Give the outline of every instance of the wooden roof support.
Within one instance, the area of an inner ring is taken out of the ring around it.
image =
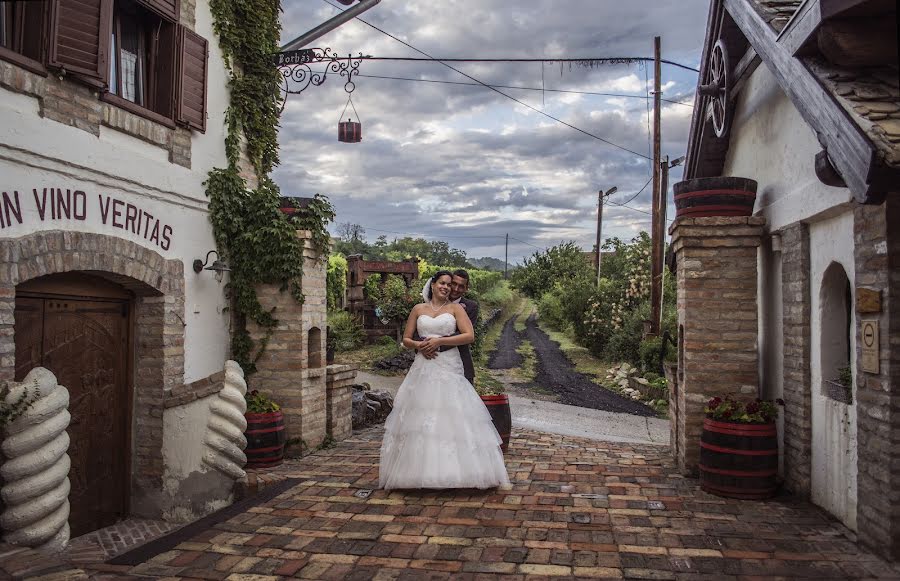
[[[856,199],[863,203],[872,203],[881,199],[871,184],[877,176],[877,159],[874,145],[802,61],[796,58],[786,46],[778,42],[775,32],[750,5],[747,0],[724,0],[725,8],[743,32],[750,43],[775,76],[781,86],[808,125],[817,133],[827,152],[828,156]]]

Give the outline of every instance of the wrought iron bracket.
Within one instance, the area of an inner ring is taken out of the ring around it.
[[[361,52],[356,58],[349,54],[345,57],[339,56],[330,48],[309,48],[278,53],[275,58],[275,64],[281,75],[281,89],[286,99],[288,94],[300,94],[311,85],[316,86],[322,86],[329,74],[347,78],[343,88],[348,93],[352,93],[355,88],[352,77],[357,74],[363,56]],[[310,64],[325,63],[325,71],[312,71]]]

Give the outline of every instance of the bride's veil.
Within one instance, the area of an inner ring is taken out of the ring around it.
[[[421,295],[425,302],[428,302],[430,299],[430,286],[432,281],[431,277],[425,280],[425,284],[422,290]]]

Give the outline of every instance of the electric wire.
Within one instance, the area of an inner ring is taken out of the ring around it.
[[[601,137],[568,123],[554,116],[549,114],[481,81],[446,63],[433,57],[424,51],[419,49],[359,17],[356,15],[356,19],[379,32],[384,34],[407,47],[425,56],[429,60],[436,62],[481,85],[533,111],[568,127],[574,130],[598,140],[609,145],[630,153],[644,159],[652,159],[640,153]],[[328,4],[335,8],[341,10],[339,8],[327,0],[322,1]]]
[[[649,97],[645,95],[633,95],[629,94],[557,89],[548,89],[510,85],[488,84],[489,87],[520,90],[550,92],[582,95],[640,99],[645,100]],[[404,77],[355,73],[353,77],[428,83],[467,86],[483,86],[482,84],[457,81]],[[668,99],[662,98],[661,100],[669,103],[683,106],[693,108],[692,104],[682,102],[678,100],[678,97],[684,98],[693,96],[689,94],[684,95],[677,95],[672,99]],[[324,74],[326,71],[312,71],[316,74]]]
[[[479,63],[533,63],[538,62],[545,63],[576,64],[584,66],[591,66],[591,63],[614,64],[632,64],[636,62],[656,62],[650,57],[596,57],[574,58],[449,58],[425,56],[428,58],[416,57],[380,57],[369,55],[350,55],[346,57],[334,56],[333,60],[351,60],[417,62],[423,62],[434,61],[438,62]],[[695,73],[699,73],[698,69],[679,63],[665,59],[660,59],[661,63],[684,69]],[[357,16],[356,18],[362,22],[369,24]]]

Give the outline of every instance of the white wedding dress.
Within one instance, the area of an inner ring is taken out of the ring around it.
[[[379,486],[384,489],[451,488],[474,488],[483,489],[509,484],[500,444],[502,440],[494,427],[486,407],[464,375],[463,366],[458,349],[449,349],[428,360],[420,352],[416,357],[396,396],[393,410],[386,420],[380,460]],[[456,318],[448,312],[434,317],[421,314],[416,322],[419,337],[449,336],[456,330]]]

